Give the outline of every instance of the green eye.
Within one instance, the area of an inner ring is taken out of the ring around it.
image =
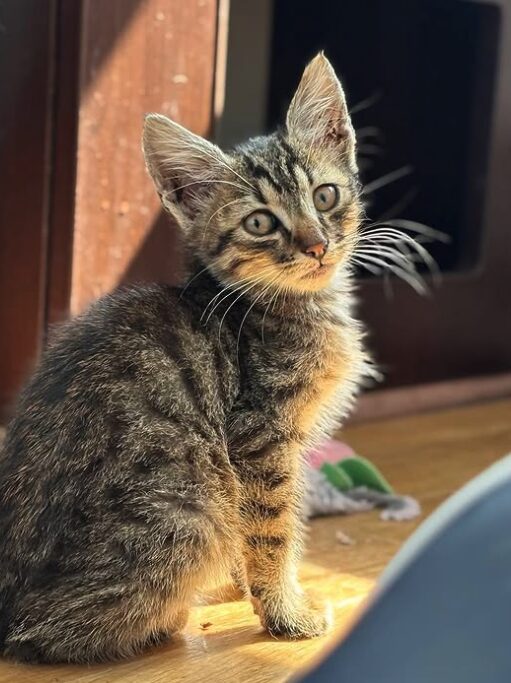
[[[313,197],[314,205],[317,210],[323,212],[331,209],[338,203],[339,195],[337,186],[330,184],[320,185],[314,192]]]
[[[255,211],[243,220],[243,227],[251,234],[257,236],[263,236],[268,234],[275,230],[278,225],[278,220],[270,211]]]

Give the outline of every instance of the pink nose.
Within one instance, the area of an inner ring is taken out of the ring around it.
[[[326,251],[326,243],[321,242],[316,244],[310,245],[305,248],[304,253],[314,258],[319,259],[325,255]]]

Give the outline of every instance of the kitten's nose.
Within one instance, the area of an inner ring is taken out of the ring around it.
[[[303,253],[309,256],[317,259],[321,259],[325,254],[328,248],[328,244],[325,239],[319,242],[314,244],[304,246]]]

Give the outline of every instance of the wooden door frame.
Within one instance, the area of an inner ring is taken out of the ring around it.
[[[189,0],[186,4],[171,0],[31,0],[17,0],[12,12],[34,3],[30,17],[39,26],[46,22],[28,47],[22,37],[9,48],[20,52],[38,49],[44,53],[33,66],[46,75],[38,78],[37,101],[24,105],[38,126],[29,129],[40,150],[37,162],[32,158],[27,177],[38,176],[24,205],[24,225],[37,226],[37,238],[18,246],[19,265],[26,269],[29,255],[37,285],[29,285],[14,317],[10,312],[9,273],[4,269],[6,283],[0,295],[0,321],[5,320],[6,331],[0,340],[0,356],[6,367],[0,372],[0,420],[9,417],[16,391],[33,366],[50,325],[82,310],[88,303],[120,283],[137,279],[177,279],[179,270],[178,240],[161,208],[143,164],[140,143],[144,114],[152,110],[166,113],[205,136],[212,125],[216,52],[217,0]],[[2,190],[19,192],[24,186],[20,172]],[[16,235],[13,231],[11,254],[16,252]],[[124,141],[127,146],[125,157],[118,153]],[[15,137],[23,139],[23,130],[14,130]],[[25,116],[19,116],[20,125],[26,125]],[[12,318],[2,315],[2,305]],[[17,267],[12,258],[6,267]]]

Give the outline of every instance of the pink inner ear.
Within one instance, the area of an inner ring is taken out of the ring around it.
[[[306,457],[310,465],[315,468],[320,468],[322,464],[326,462],[335,463],[347,458],[351,457],[355,454],[352,448],[345,443],[332,439],[327,441],[326,441],[318,447],[309,452]]]
[[[331,141],[336,144],[340,144],[341,142],[345,140],[349,137],[350,133],[349,127],[344,122],[331,120],[329,123],[329,127],[326,135],[327,139]]]

